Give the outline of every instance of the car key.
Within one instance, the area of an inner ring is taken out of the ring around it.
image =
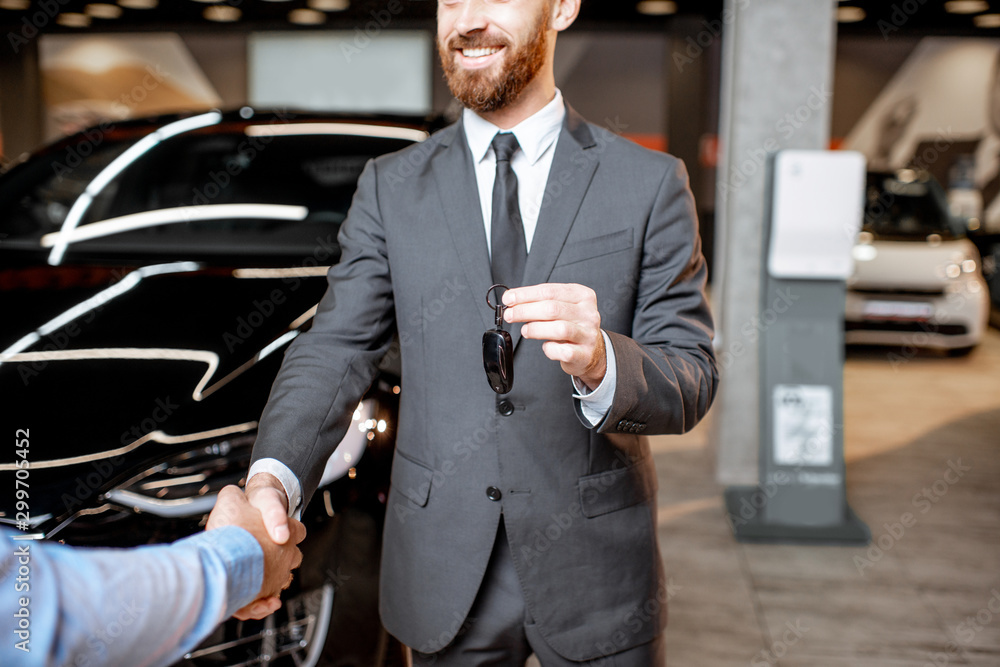
[[[495,289],[502,288],[506,291],[507,287],[503,285],[493,285],[488,290],[486,299],[489,306],[495,310],[495,317],[496,329],[487,331],[483,334],[483,357],[484,367],[490,387],[498,394],[504,394],[511,391],[513,384],[513,350],[512,339],[509,333],[503,330],[503,312],[506,308],[498,298],[496,305],[491,302],[491,295]]]

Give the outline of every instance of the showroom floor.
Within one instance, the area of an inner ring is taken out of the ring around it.
[[[705,422],[688,436],[653,438],[660,479],[660,542],[671,586],[667,638],[669,665],[683,667],[780,665],[784,667],[1000,665],[1000,332],[991,329],[984,344],[967,357],[954,359],[934,354],[889,357],[889,350],[870,348],[849,351],[845,371],[845,441],[850,505],[869,526],[880,548],[745,545],[735,542],[722,510],[722,488],[714,482],[714,463]]]

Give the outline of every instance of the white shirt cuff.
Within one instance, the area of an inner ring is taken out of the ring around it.
[[[287,466],[277,459],[269,458],[263,458],[252,464],[247,474],[247,483],[258,473],[268,473],[274,475],[279,481],[284,489],[288,503],[288,515],[298,519],[300,514],[301,490],[300,484],[296,476]]]
[[[606,360],[606,373],[600,385],[592,391],[580,380],[575,376],[571,378],[576,392],[573,397],[580,400],[582,413],[592,427],[600,423],[609,411],[613,401],[616,385],[616,360],[614,350],[608,335],[602,330],[601,332],[605,342]]]

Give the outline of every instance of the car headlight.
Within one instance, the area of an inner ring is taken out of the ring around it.
[[[943,266],[940,270],[944,276],[951,279],[955,279],[960,277],[964,274],[972,274],[978,272],[979,268],[978,262],[973,258],[960,255],[952,259],[954,260]]]
[[[878,253],[876,246],[865,244],[857,244],[852,249],[852,256],[855,260],[860,262],[865,261],[872,261],[877,257]]]

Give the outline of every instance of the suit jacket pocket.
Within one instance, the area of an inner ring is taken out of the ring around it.
[[[591,518],[629,507],[649,500],[654,497],[657,487],[656,473],[651,458],[647,457],[631,466],[609,470],[599,473],[581,477],[578,482],[581,506],[584,515]]]
[[[562,266],[625,250],[633,247],[633,231],[630,227],[614,232],[595,237],[572,242],[566,245],[560,254],[555,266]]]
[[[426,506],[432,486],[434,475],[430,468],[400,453],[398,448],[394,456],[390,485],[415,504],[422,507]]]

